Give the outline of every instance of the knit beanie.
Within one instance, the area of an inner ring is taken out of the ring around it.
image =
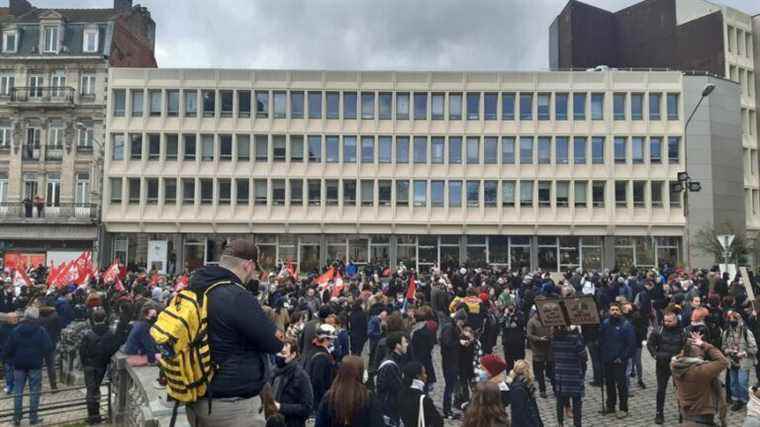
[[[709,311],[705,308],[701,307],[694,310],[693,311],[691,317],[691,322],[694,323],[698,323],[703,322],[705,318],[709,315]]]
[[[480,363],[487,372],[493,377],[498,375],[505,370],[507,366],[505,362],[502,358],[497,355],[493,354],[488,354],[480,357]]]

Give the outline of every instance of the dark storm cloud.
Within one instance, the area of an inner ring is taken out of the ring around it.
[[[545,69],[548,65],[548,27],[565,4],[564,0],[219,0],[145,0],[140,3],[148,6],[157,24],[157,57],[161,67],[293,68],[330,69],[439,69],[480,70]],[[111,0],[31,0],[40,7],[103,7],[111,4]],[[757,0],[723,0],[722,4],[753,14],[760,13]],[[638,0],[590,0],[586,2],[613,11],[638,3]]]

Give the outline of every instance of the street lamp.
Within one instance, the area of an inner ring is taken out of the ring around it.
[[[687,171],[677,172],[677,182],[671,182],[671,193],[684,193],[684,216],[686,220],[685,231],[685,237],[686,261],[687,265],[690,266],[690,254],[689,239],[690,235],[688,225],[689,205],[688,192],[697,192],[701,190],[701,183],[697,181],[692,180]],[[688,168],[687,129],[692,119],[704,99],[710,95],[716,89],[714,84],[708,83],[703,89],[699,100],[688,117],[684,127],[683,137],[684,145],[684,166]]]

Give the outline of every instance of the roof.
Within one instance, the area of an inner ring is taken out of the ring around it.
[[[18,17],[15,22],[22,23],[32,23],[39,22],[41,15],[47,12],[52,11],[56,12],[61,15],[64,20],[68,22],[101,22],[108,21],[120,12],[113,8],[103,9],[46,9],[34,8]]]

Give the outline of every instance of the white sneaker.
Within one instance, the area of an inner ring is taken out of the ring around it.
[[[11,394],[12,391],[11,388],[10,388],[6,386],[6,387],[3,388],[3,391],[7,394]]]

